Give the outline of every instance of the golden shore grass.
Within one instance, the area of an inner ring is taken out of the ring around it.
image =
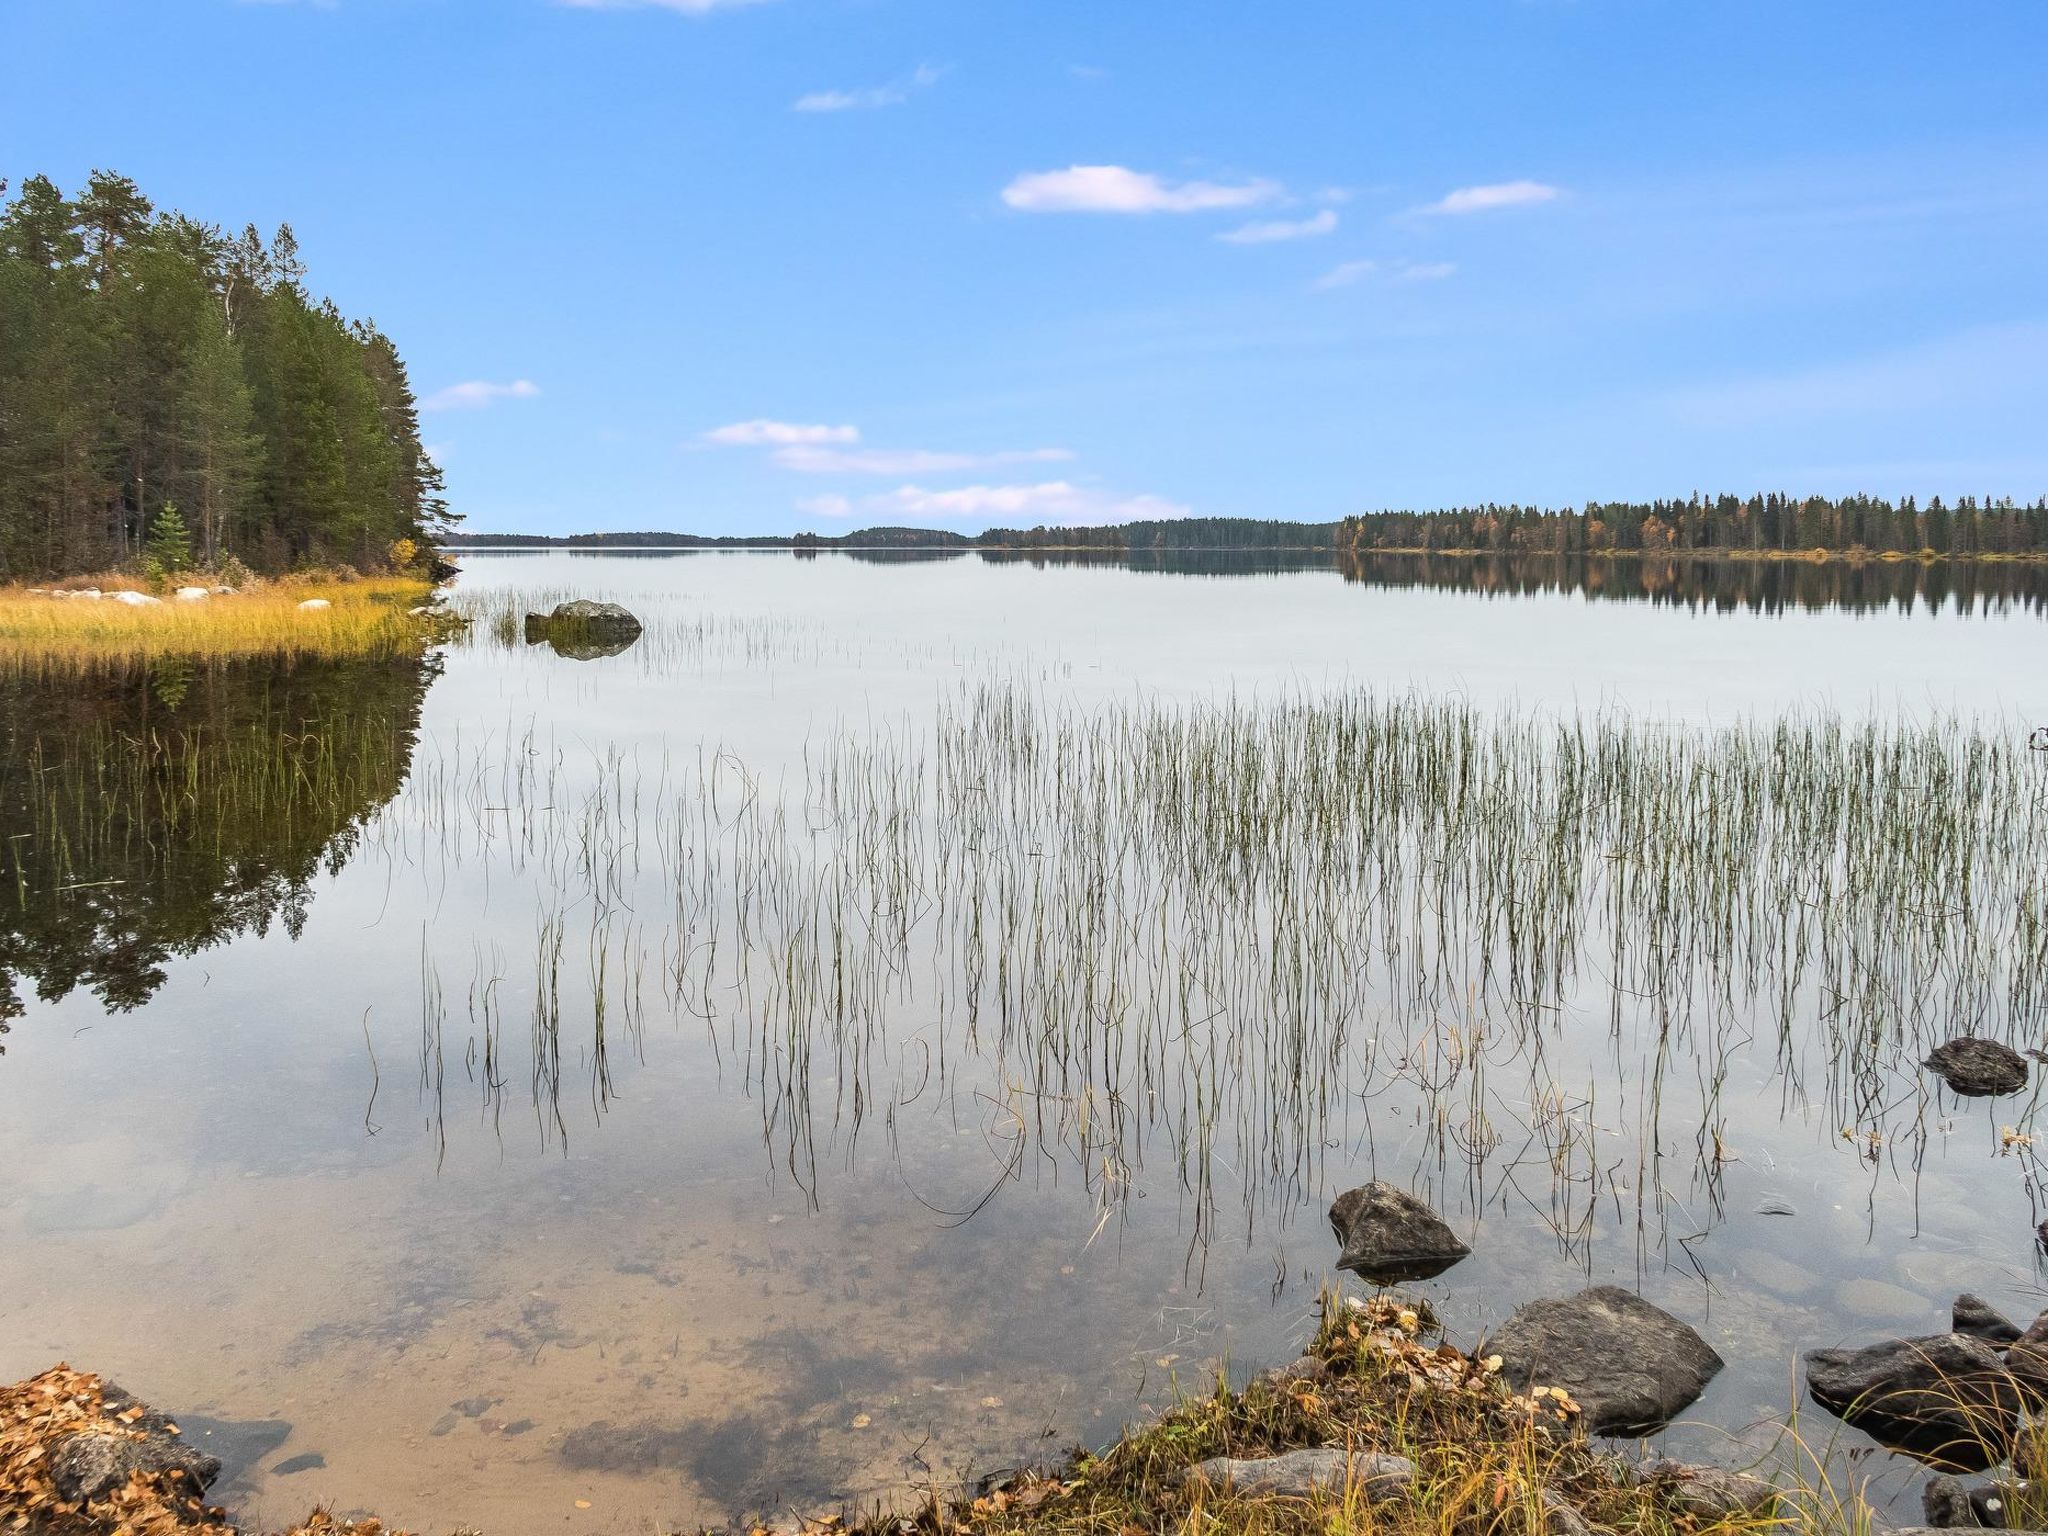
[[[380,577],[344,582],[275,582],[191,602],[166,595],[159,604],[131,605],[110,599],[47,596],[24,587],[0,588],[0,663],[57,671],[173,657],[212,661],[262,657],[333,657],[392,653],[419,645],[426,628],[407,612],[430,596],[429,584],[414,578]],[[306,609],[300,605],[316,598],[328,602],[327,609]]]

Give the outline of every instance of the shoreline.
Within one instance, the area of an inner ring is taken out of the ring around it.
[[[911,1506],[799,1515],[739,1528],[757,1536],[836,1532],[859,1536],[1126,1536],[1164,1530],[1268,1536],[1321,1536],[1354,1529],[1422,1536],[1481,1531],[1526,1536],[1691,1536],[1706,1531],[1852,1536],[1871,1528],[1870,1507],[1818,1477],[1787,1487],[1729,1468],[1630,1457],[1585,1435],[1581,1406],[1564,1387],[1511,1384],[1500,1355],[1477,1356],[1447,1343],[1427,1302],[1380,1293],[1368,1299],[1325,1291],[1319,1330],[1300,1358],[1233,1388],[1183,1398],[1149,1423],[1126,1427],[1102,1450],[1075,1449],[1047,1465],[989,1475],[970,1487],[928,1490]],[[220,1464],[179,1441],[176,1422],[92,1376],[60,1367],[0,1391],[0,1528],[26,1518],[53,1536],[229,1536],[243,1528],[202,1496]],[[313,1509],[287,1536],[407,1536],[367,1514]],[[74,1436],[105,1440],[113,1449],[86,1456]]]

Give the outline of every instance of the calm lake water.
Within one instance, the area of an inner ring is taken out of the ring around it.
[[[0,1373],[12,1380],[62,1359],[103,1373],[217,1438],[245,1512],[280,1520],[318,1499],[423,1529],[648,1531],[905,1490],[1054,1453],[1214,1381],[1285,1361],[1307,1336],[1336,1251],[1322,1213],[1337,1191],[1382,1176],[1436,1203],[1475,1252],[1422,1291],[1466,1343],[1525,1300],[1606,1280],[1633,1286],[1698,1327],[1729,1366],[1665,1444],[1676,1452],[1751,1461],[1797,1402],[1799,1349],[1937,1330],[1966,1288],[2026,1321],[2042,1306],[2033,1096],[1958,1102],[1916,1066],[1933,1043],[1969,1031],[2037,1047],[2048,1032],[2048,755],[2042,572],[2023,568],[1612,565],[1389,559],[1346,569],[1213,555],[1142,561],[471,553],[451,599],[477,623],[426,660],[0,682],[0,1020]],[[624,652],[579,658],[520,641],[516,615],[572,595],[623,601],[648,627]],[[1809,1407],[1800,1428],[1884,1500],[1915,1496],[1917,1471]]]

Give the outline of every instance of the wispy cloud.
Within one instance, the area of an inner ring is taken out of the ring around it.
[[[1263,179],[1226,183],[1203,181],[1169,182],[1156,175],[1114,165],[1076,166],[1060,170],[1021,174],[1002,190],[1002,201],[1015,210],[1038,213],[1061,212],[1130,214],[1185,213],[1242,208],[1270,202],[1283,192],[1279,184]]]
[[[1318,291],[1327,291],[1353,286],[1367,279],[1376,277],[1385,282],[1418,282],[1439,280],[1450,277],[1456,270],[1455,264],[1448,262],[1419,263],[1411,262],[1382,263],[1368,258],[1341,263],[1316,280],[1312,287]]]
[[[1881,422],[1912,420],[1919,431],[1928,420],[1949,428],[1944,412],[2030,412],[2048,398],[2048,322],[2019,322],[1973,328],[1897,349],[1827,363],[1802,370],[1764,374],[1682,389],[1668,398],[1675,415],[1691,424],[1720,429],[1745,429],[1832,418]]]
[[[1555,201],[1562,193],[1558,187],[1537,181],[1524,179],[1455,189],[1421,211],[1434,214],[1461,215],[1507,208],[1531,206]]]
[[[1284,242],[1330,234],[1337,228],[1340,218],[1334,210],[1326,208],[1308,218],[1299,220],[1255,221],[1216,235],[1218,240],[1228,243],[1245,245]]]
[[[880,86],[853,90],[828,90],[813,92],[800,97],[792,104],[792,110],[802,113],[828,113],[879,109],[904,103],[915,93],[936,84],[947,71],[942,66],[923,65],[908,75]]]
[[[845,449],[796,444],[776,450],[775,461],[786,468],[807,474],[844,473],[896,476],[955,472],[1030,462],[1063,462],[1073,459],[1071,451],[1059,448],[1001,451],[981,454],[914,449]]]
[[[764,0],[556,0],[556,3],[570,8],[593,9],[624,9],[647,8],[668,10],[688,15],[699,16],[719,10],[735,9],[766,2]]]
[[[533,398],[541,392],[533,381],[524,378],[505,383],[477,380],[448,386],[429,395],[420,402],[421,409],[431,411],[484,408],[501,400]]]
[[[851,444],[859,441],[859,430],[851,425],[802,424],[762,418],[756,418],[710,429],[702,434],[703,441],[724,446],[758,446],[781,447],[830,444]]]
[[[932,520],[980,523],[1099,525],[1139,520],[1183,518],[1192,515],[1189,507],[1152,494],[1126,495],[1060,480],[1031,484],[976,485],[938,491],[914,484],[855,499],[833,494],[799,501],[798,509],[818,516]]]

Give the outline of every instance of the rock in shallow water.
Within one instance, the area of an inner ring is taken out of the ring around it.
[[[1211,1458],[1190,1469],[1189,1478],[1241,1496],[1272,1496],[1305,1498],[1320,1494],[1340,1498],[1354,1485],[1367,1500],[1376,1502],[1398,1496],[1412,1485],[1416,1468],[1406,1458],[1394,1455],[1311,1448],[1260,1459]]]
[[[1586,1429],[1598,1434],[1639,1433],[1660,1427],[1695,1402],[1725,1362],[1689,1325],[1632,1293],[1614,1286],[1596,1286],[1564,1299],[1545,1299],[1525,1304],[1475,1352],[1502,1356],[1502,1377],[1520,1392],[1535,1386],[1564,1387],[1580,1406]]]
[[[1880,1343],[1858,1349],[1817,1349],[1805,1355],[1808,1392],[1819,1405],[1881,1441],[1939,1465],[1979,1471],[2008,1455],[2019,1420],[2019,1388],[1992,1348],[1982,1340],[1952,1333]]]
[[[1922,1064],[1940,1075],[1952,1091],[1964,1096],[1979,1097],[2015,1093],[2025,1088],[2028,1078],[2028,1066],[2024,1056],[1999,1042],[1967,1035],[1942,1044]]]
[[[130,1424],[131,1435],[79,1434],[64,1436],[50,1455],[50,1477],[59,1495],[68,1502],[89,1502],[103,1498],[126,1483],[133,1473],[170,1476],[173,1483],[196,1497],[210,1487],[221,1471],[220,1460],[185,1443],[166,1416],[150,1411],[112,1383],[104,1383],[100,1394],[105,1412],[117,1417],[134,1410],[142,1410]]]
[[[1952,1332],[1984,1340],[1995,1348],[2002,1348],[2022,1338],[2022,1330],[1981,1298],[1969,1293],[1957,1295],[1952,1307]]]
[[[1469,1255],[1470,1249],[1431,1208],[1392,1184],[1375,1181],[1339,1195],[1330,1208],[1329,1219],[1341,1246],[1337,1267],[1348,1269],[1377,1284],[1431,1278]]]

